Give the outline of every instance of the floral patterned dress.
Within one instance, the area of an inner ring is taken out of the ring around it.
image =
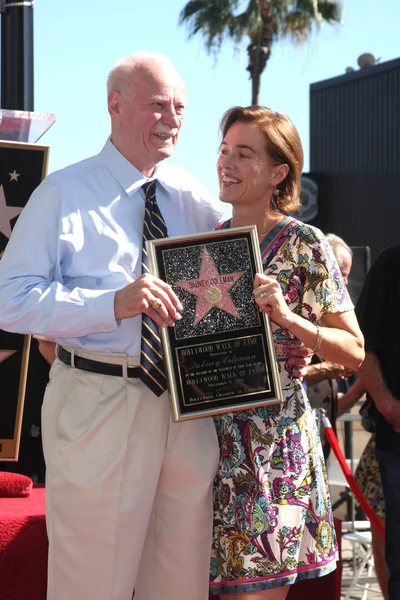
[[[385,521],[385,504],[380,473],[378,460],[376,456],[376,441],[375,434],[372,434],[366,446],[363,451],[355,474],[355,478],[364,496],[379,518]]]
[[[283,394],[283,404],[220,415],[214,418],[220,446],[220,462],[214,490],[214,533],[212,553],[210,590],[213,595],[255,591],[291,584],[302,579],[318,577],[329,573],[336,568],[337,548],[325,466],[316,423],[303,387],[284,367],[292,347],[300,344],[289,332],[272,323]],[[291,310],[316,324],[325,313],[344,312],[353,308],[331,248],[320,231],[286,216],[261,243],[261,250],[265,274],[277,278]],[[229,221],[221,225],[228,228]]]

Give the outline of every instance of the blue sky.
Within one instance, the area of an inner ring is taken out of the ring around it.
[[[162,52],[170,57],[180,72],[187,86],[188,104],[184,125],[177,149],[171,161],[189,170],[214,194],[218,194],[215,166],[219,141],[218,126],[221,115],[229,106],[250,104],[251,88],[247,70],[246,40],[236,53],[230,40],[224,44],[217,60],[207,54],[200,38],[187,39],[187,29],[178,26],[178,17],[185,0],[68,0],[38,0],[35,4],[35,111],[56,113],[56,124],[39,141],[51,146],[49,172],[53,171],[98,152],[109,134],[109,121],[106,102],[106,80],[109,70],[116,61],[140,49]],[[383,62],[400,56],[400,2],[396,0],[343,0],[343,24],[335,28],[325,25],[300,49],[289,42],[276,44],[262,78],[260,103],[287,114],[298,128],[305,151],[305,172],[309,164],[309,84],[342,74],[349,65],[357,69],[357,56],[368,51]]]

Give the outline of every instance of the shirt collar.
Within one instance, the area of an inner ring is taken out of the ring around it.
[[[147,178],[131,163],[125,158],[113,144],[110,138],[108,138],[100,154],[105,163],[110,170],[112,174],[129,196],[131,196],[148,181],[155,179],[168,191],[166,186],[164,169],[160,169],[159,165],[155,166],[155,171],[153,177]]]

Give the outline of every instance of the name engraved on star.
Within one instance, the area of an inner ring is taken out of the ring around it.
[[[202,280],[195,280],[189,281],[189,288],[206,287],[213,286],[217,286],[220,284],[229,282],[230,283],[234,283],[235,279],[233,275],[226,275],[221,277]]]

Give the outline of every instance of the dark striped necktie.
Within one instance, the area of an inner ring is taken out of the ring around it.
[[[159,334],[158,326],[144,313],[142,313],[141,355],[140,364],[140,378],[156,396],[160,396],[167,388],[164,361],[162,354],[161,340]],[[149,273],[148,258],[145,245],[146,241],[165,237],[168,235],[167,228],[162,216],[156,200],[156,179],[143,185],[142,188],[145,193],[145,210],[143,231],[142,254],[142,273]]]

